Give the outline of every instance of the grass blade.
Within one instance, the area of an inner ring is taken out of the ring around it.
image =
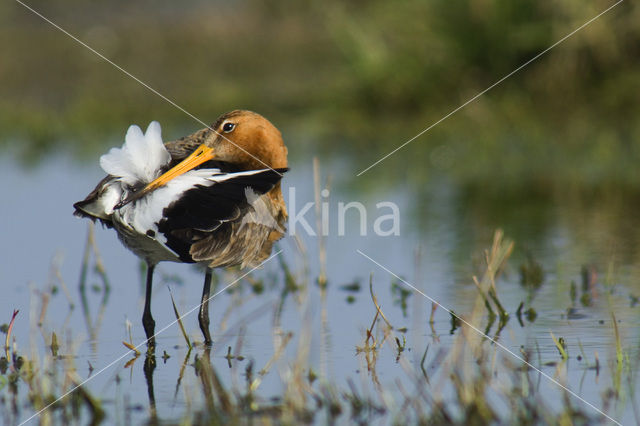
[[[187,345],[190,351],[192,349],[192,345],[189,339],[183,324],[182,319],[178,311],[171,291],[169,287],[169,291],[175,316],[185,340]]]
[[[13,313],[12,318],[8,327],[5,342],[5,349],[6,359],[10,361],[10,340],[15,319],[19,311],[20,310],[14,310]]]

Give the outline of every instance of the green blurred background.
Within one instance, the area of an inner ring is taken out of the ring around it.
[[[238,107],[260,111],[282,129],[293,156],[317,155],[348,160],[346,166],[355,174],[613,4],[609,1],[564,0],[556,2],[492,0],[440,1],[258,1],[127,1],[31,0],[28,4],[205,122],[213,122],[219,114]],[[352,183],[361,187],[379,185],[397,178],[418,184],[442,177],[463,188],[490,187],[496,190],[540,192],[624,188],[633,192],[639,187],[640,138],[639,107],[640,9],[632,2],[626,1]],[[0,3],[0,146],[27,163],[36,163],[54,151],[68,152],[80,159],[89,158],[120,142],[128,124],[160,120],[167,140],[203,127],[17,3]]]

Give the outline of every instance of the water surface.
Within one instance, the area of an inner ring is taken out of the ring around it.
[[[356,252],[360,250],[446,307],[464,315],[471,311],[477,292],[471,277],[483,271],[483,249],[489,248],[495,228],[502,228],[517,246],[497,285],[499,297],[511,317],[497,339],[519,355],[521,346],[534,353],[535,365],[554,377],[560,356],[549,332],[565,339],[570,357],[559,380],[582,397],[600,408],[603,393],[614,386],[615,346],[612,312],[617,320],[624,348],[630,360],[637,359],[640,342],[638,309],[631,301],[640,294],[637,222],[625,197],[602,202],[502,197],[487,200],[475,199],[444,180],[433,181],[419,192],[403,184],[386,183],[384,190],[356,194],[346,190],[352,177],[343,163],[324,164],[321,173],[332,176],[330,195],[322,200],[329,205],[330,231],[326,239],[327,292],[324,300],[316,281],[320,268],[318,238],[301,232],[278,243],[282,254],[211,301],[212,363],[225,385],[243,384],[246,365],[253,361],[256,371],[267,365],[282,340],[293,333],[284,353],[264,377],[258,391],[263,398],[280,397],[285,388],[282,375],[303,349],[308,349],[308,366],[324,380],[345,387],[352,381],[360,390],[375,388],[363,354],[358,354],[376,311],[369,295],[369,276],[373,273],[373,289],[385,314],[397,330],[406,327],[406,360],[417,365],[427,345],[447,347],[455,335],[449,313],[438,308],[432,330],[428,323],[432,302],[405,286],[398,279]],[[91,392],[103,398],[109,422],[131,420],[138,424],[149,417],[149,381],[143,370],[143,357],[128,365],[133,356],[120,342],[130,340],[126,323],[130,320],[133,344],[142,342],[143,271],[137,258],[120,245],[114,232],[96,225],[95,240],[111,289],[105,300],[101,276],[92,269],[88,271],[85,312],[78,287],[89,224],[72,216],[72,203],[84,197],[102,175],[96,163],[80,166],[59,155],[32,170],[24,170],[8,156],[0,160],[3,199],[0,234],[3,241],[0,268],[2,322],[8,322],[13,309],[21,310],[13,331],[19,351],[42,356],[49,348],[51,331],[57,332],[62,354],[73,354],[73,364]],[[199,347],[189,356],[183,379],[178,378],[188,349],[176,323],[158,335],[157,365],[152,378],[158,418],[178,421],[188,408],[202,403],[192,362]],[[181,314],[198,305],[204,275],[196,266],[165,263],[157,267],[152,306],[157,331],[174,322],[169,289]],[[285,198],[294,187],[297,207],[314,200],[311,161],[295,161],[283,184]],[[397,203],[401,213],[400,236],[375,236],[372,222],[381,212],[374,206],[382,200]],[[408,380],[393,351],[385,346],[377,360],[376,379],[392,390],[395,380]],[[360,235],[358,218],[351,212],[347,217],[346,236],[337,236],[338,202],[362,201],[368,212],[367,236]],[[608,414],[624,423],[634,419],[629,390],[638,385],[636,373]],[[535,290],[522,285],[522,265],[540,265],[544,274],[541,285]],[[561,404],[559,387],[541,376],[537,386],[552,405]],[[282,264],[290,269],[301,289],[283,298]],[[185,327],[192,340],[201,340],[195,311],[184,318]],[[519,323],[515,312],[521,303],[536,310],[537,318]],[[217,290],[236,280],[240,271],[218,272]],[[53,285],[58,289],[47,305],[42,328],[37,327],[43,298]],[[225,358],[229,346],[243,360]],[[409,290],[404,310],[399,289]],[[19,415],[23,421],[33,413],[26,406]],[[260,282],[266,289],[259,295],[251,289]],[[360,291],[348,291],[343,286],[356,283]],[[305,217],[315,226],[313,208]],[[600,370],[591,369],[597,354]],[[487,331],[496,336],[497,324]]]

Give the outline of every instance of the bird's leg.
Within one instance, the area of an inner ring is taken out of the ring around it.
[[[154,336],[155,322],[152,316],[151,311],[151,307],[152,281],[155,265],[151,264],[147,264],[146,292],[144,308],[142,321],[145,332],[147,338],[147,342],[149,349],[154,348],[155,346],[155,340]]]
[[[206,346],[210,346],[212,343],[212,341],[209,330],[209,310],[208,306],[212,275],[212,269],[207,267],[206,269],[204,286],[203,287],[203,292],[200,307],[198,318],[200,327],[202,332],[204,336]]]

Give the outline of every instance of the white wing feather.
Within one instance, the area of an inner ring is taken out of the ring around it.
[[[100,165],[106,173],[119,178],[126,184],[131,185],[138,183],[149,183],[157,177],[161,169],[169,163],[171,158],[162,141],[160,124],[154,121],[149,124],[145,135],[137,125],[130,126],[126,134],[122,148],[113,148],[100,158]]]

